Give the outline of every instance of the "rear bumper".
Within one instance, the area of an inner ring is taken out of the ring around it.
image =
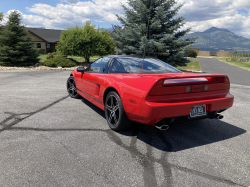
[[[229,93],[226,97],[222,98],[206,100],[194,101],[190,102],[174,103],[159,103],[144,101],[146,102],[141,105],[140,115],[139,116],[131,114],[127,114],[129,119],[133,121],[134,121],[148,125],[153,125],[165,118],[170,118],[190,115],[191,108],[194,106],[206,104],[206,111],[209,112],[220,111],[218,110],[227,109],[233,106],[234,96],[230,94]],[[208,118],[211,116],[207,116]]]

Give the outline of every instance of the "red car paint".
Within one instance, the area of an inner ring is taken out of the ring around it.
[[[229,92],[230,86],[227,76],[222,74],[192,73],[181,72],[173,73],[149,74],[122,74],[78,72],[76,70],[71,73],[74,77],[77,89],[77,93],[85,98],[103,110],[104,110],[105,93],[111,88],[116,90],[120,96],[126,113],[129,119],[133,121],[149,125],[152,125],[166,118],[182,116],[190,115],[191,107],[206,104],[206,111],[216,111],[232,107],[234,98]],[[191,78],[200,78],[204,81],[204,76],[207,80],[207,82],[193,83],[193,79],[179,84],[180,80]],[[168,80],[171,80],[170,83],[168,86]]]

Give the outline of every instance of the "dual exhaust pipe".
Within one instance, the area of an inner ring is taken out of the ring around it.
[[[166,130],[170,129],[169,128],[169,124],[168,126],[164,120],[161,121],[155,125],[156,128],[163,131]],[[216,119],[223,119],[224,116],[219,114],[217,114],[213,117]]]
[[[219,114],[216,114],[216,117],[214,118],[219,119],[223,119],[224,116]]]
[[[155,125],[156,128],[163,131],[164,130],[168,130],[169,129],[169,125],[165,124],[167,125],[163,125],[159,126],[160,125]]]

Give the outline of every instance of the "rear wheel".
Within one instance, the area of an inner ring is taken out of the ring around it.
[[[112,91],[110,92],[109,92],[105,100],[105,116],[108,124],[111,129],[116,131],[121,130],[125,130],[131,128],[132,124],[132,123],[128,118],[124,110],[122,102],[120,97],[116,92]]]
[[[75,84],[74,77],[72,76],[70,76],[67,81],[67,89],[68,93],[72,98],[76,98],[77,99],[82,97],[77,93],[77,89]]]

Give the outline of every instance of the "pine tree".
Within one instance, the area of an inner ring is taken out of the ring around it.
[[[0,12],[0,32],[2,28],[2,27],[1,23],[3,19],[3,15],[4,16],[2,12]]]
[[[0,30],[0,65],[9,66],[20,66],[33,65],[39,61],[38,57],[38,53],[37,49],[34,48],[34,44],[31,42],[31,38],[27,38],[27,31],[24,30],[24,26],[22,25],[21,24],[21,16],[19,12],[18,11],[14,11],[8,16],[8,21],[5,26],[4,29]]]
[[[125,54],[129,55],[133,54],[138,55],[144,55],[144,49],[147,56],[152,56],[160,59],[172,65],[183,65],[188,61],[184,57],[190,45],[194,43],[195,38],[185,39],[183,38],[191,29],[180,30],[184,24],[184,17],[178,17],[177,14],[182,5],[176,6],[176,0],[128,0],[129,7],[123,6],[126,15],[123,17],[116,15],[123,27],[115,26],[112,35],[115,41],[117,48],[117,54]]]

